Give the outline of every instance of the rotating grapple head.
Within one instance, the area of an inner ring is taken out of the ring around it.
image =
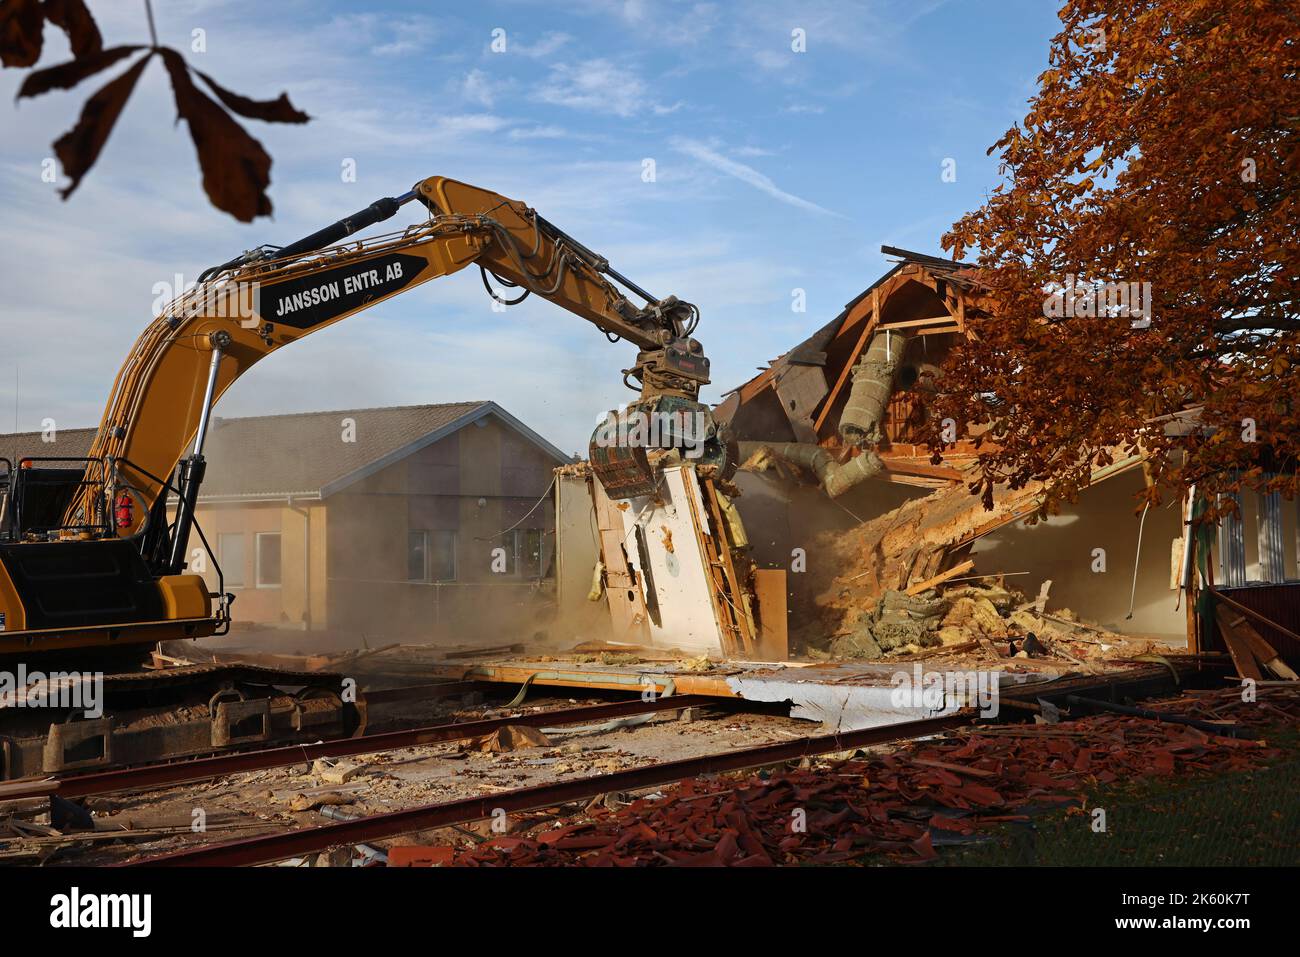
[[[589,454],[594,471],[608,495],[615,500],[653,494],[658,476],[663,467],[678,464],[714,467],[725,475],[734,464],[734,456],[728,455],[726,442],[708,406],[683,397],[662,395],[651,399],[644,399],[609,413],[592,435]]]

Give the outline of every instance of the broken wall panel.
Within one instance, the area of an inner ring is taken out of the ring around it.
[[[649,644],[717,655],[730,643],[719,619],[715,590],[702,537],[712,534],[707,522],[704,502],[694,468],[684,466],[665,469],[658,497],[640,496],[621,503],[622,541],[635,581],[634,587],[643,597],[647,612],[646,632]]]
[[[600,537],[589,478],[570,465],[556,471],[556,618],[552,630],[558,637],[575,642],[607,640],[612,637],[609,609],[604,601],[592,599],[593,582],[597,581],[597,566],[600,561]]]

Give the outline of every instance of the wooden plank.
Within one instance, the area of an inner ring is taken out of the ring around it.
[[[712,478],[704,480],[703,491],[711,512],[716,532],[715,541],[730,595],[733,614],[745,654],[752,655],[757,652],[756,637],[752,632],[743,610],[744,598],[741,592],[739,580],[732,558],[727,526],[723,519],[718,502],[714,482]]]
[[[840,392],[851,373],[853,367],[873,332],[879,320],[879,287],[872,291],[871,312],[854,347],[827,396],[813,426],[814,432],[819,434]]]
[[[710,594],[723,642],[722,653],[726,659],[741,657],[743,642],[740,636],[740,626],[725,598],[727,590],[726,576],[722,569],[722,561],[717,551],[712,536],[703,536],[702,547],[710,578]]]
[[[559,687],[575,689],[596,689],[630,691],[640,691],[650,683],[661,689],[671,680],[678,694],[700,694],[715,697],[730,698],[741,697],[727,685],[727,673],[712,676],[680,673],[670,675],[658,672],[594,666],[588,669],[577,663],[559,662],[552,664],[519,662],[465,666],[438,665],[429,670],[439,677],[459,676],[457,680],[469,680],[518,685],[532,677],[532,687]]]
[[[881,331],[887,330],[928,327],[929,326],[954,324],[954,317],[950,315],[944,315],[928,318],[895,322],[891,322],[880,326]]]
[[[759,626],[758,651],[763,661],[783,661],[789,657],[788,638],[787,573],[785,569],[760,568],[754,570],[754,593],[758,608]]]
[[[946,466],[904,461],[886,456],[881,456],[882,462],[886,471],[903,475],[910,475],[933,479],[938,479],[950,483],[962,481],[965,476],[959,470]]]
[[[1261,622],[1269,627],[1274,629],[1292,639],[1300,641],[1300,635],[1269,619],[1261,613],[1238,602],[1214,588],[1211,582],[1210,590],[1217,600],[1227,604],[1242,614]]]
[[[901,484],[919,488],[924,488],[934,490],[944,489],[954,486],[954,482],[941,479],[928,478],[904,473],[898,473],[885,470],[872,478],[894,484]]]
[[[689,510],[695,535],[709,578],[709,595],[713,608],[724,658],[731,659],[741,656],[743,645],[740,633],[741,628],[726,597],[727,583],[718,546],[726,547],[726,542],[717,542],[717,537],[708,530],[708,516],[700,512],[706,493],[693,469],[689,470],[683,469],[683,478],[686,488],[686,503]],[[694,487],[699,493],[698,497],[692,493],[691,481],[697,483]]]
[[[1256,662],[1248,641],[1238,630],[1238,626],[1246,620],[1243,616],[1221,603],[1216,605],[1215,613],[1222,637],[1240,677],[1262,680],[1263,675]]]
[[[906,595],[917,595],[950,579],[960,576],[974,567],[974,559],[968,559],[928,579],[909,586],[906,590]]]
[[[1244,616],[1240,616],[1240,621],[1234,625],[1238,634],[1244,636],[1253,656],[1267,669],[1283,680],[1295,681],[1300,678],[1282,659],[1276,650],[1255,628]]]

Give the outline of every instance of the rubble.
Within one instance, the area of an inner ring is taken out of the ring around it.
[[[818,566],[825,569],[816,603],[833,621],[837,616],[849,621],[863,610],[868,610],[886,591],[913,592],[929,584],[937,587],[951,577],[968,574],[972,566],[968,552],[972,543],[983,535],[1014,522],[1031,517],[1037,512],[1042,492],[1042,483],[1031,482],[1016,490],[998,485],[987,500],[969,493],[969,474],[957,471],[957,480],[844,531],[824,533],[816,542],[818,552],[827,558]],[[1114,464],[1093,471],[1094,485],[1140,466],[1141,456],[1125,456],[1115,449]]]
[[[556,821],[548,816],[471,847],[394,848],[395,859],[412,865],[503,866],[753,866],[853,863],[878,855],[902,864],[934,861],[943,845],[975,842],[1004,822],[1027,821],[1036,810],[1055,807],[1084,808],[1093,789],[1142,779],[1251,770],[1281,754],[1264,740],[1231,737],[1184,725],[1114,714],[1081,717],[1067,725],[1029,725],[970,728],[935,739],[910,742],[890,752],[780,771],[684,781],[679,787],[610,809],[594,801],[583,814]],[[1263,729],[1300,720],[1300,695],[1292,688],[1273,691],[1267,710],[1243,703],[1238,688],[1187,695],[1155,705],[1163,712],[1211,717],[1225,727]]]
[[[1147,653],[1156,643],[1133,639],[1081,621],[1066,608],[1048,615],[1039,600],[1028,601],[1020,593],[998,581],[989,585],[973,584],[950,585],[913,594],[888,588],[864,609],[849,604],[843,611],[850,624],[834,632],[826,648],[832,658],[866,660],[904,655],[957,653],[982,648],[984,658],[1057,658],[1080,665],[1082,659],[1105,658],[1113,651],[1128,655]]]
[[[540,729],[524,725],[506,725],[490,733],[463,743],[460,750],[499,753],[535,747],[552,747],[552,742]]]

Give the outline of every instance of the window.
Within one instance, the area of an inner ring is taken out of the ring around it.
[[[225,586],[232,587],[241,587],[245,585],[245,537],[243,533],[223,533],[218,536],[218,560],[220,564]]]
[[[542,573],[543,532],[539,529],[519,529],[514,531],[514,556],[513,569],[520,577],[531,578],[540,578]]]
[[[456,532],[449,530],[410,530],[408,534],[408,580],[418,582],[435,582],[454,581],[456,577]]]
[[[454,530],[436,530],[431,533],[430,576],[433,581],[455,581],[457,572],[456,567],[456,556],[457,536]]]
[[[256,533],[256,582],[258,588],[277,587],[281,586],[281,537],[279,533]]]
[[[408,535],[408,550],[407,554],[408,574],[408,581],[423,582],[428,581],[429,559],[429,532],[421,530],[409,530]]]

